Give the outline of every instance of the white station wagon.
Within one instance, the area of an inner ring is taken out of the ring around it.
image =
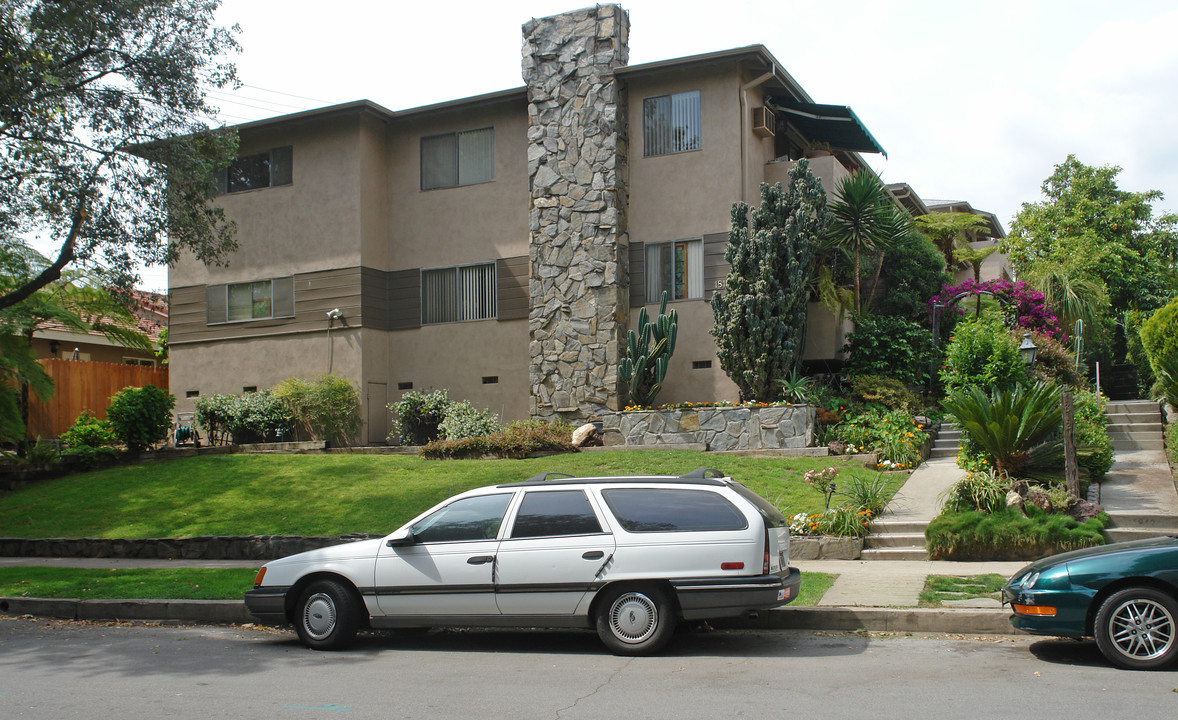
[[[789,536],[786,518],[767,501],[717,470],[701,469],[682,476],[576,478],[550,472],[523,482],[474,489],[446,500],[384,538],[338,545],[282,558],[263,565],[244,600],[251,614],[270,625],[292,623],[304,645],[319,650],[345,646],[359,628],[425,628],[436,626],[594,627],[609,650],[625,656],[658,651],[670,638],[678,621],[743,616],[791,602],[800,586],[800,571],[789,566]]]

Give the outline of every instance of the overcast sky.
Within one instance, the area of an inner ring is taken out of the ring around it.
[[[1070,152],[1089,165],[1121,165],[1120,188],[1127,190],[1159,189],[1168,194],[1158,210],[1178,210],[1178,8],[1172,0],[966,2],[941,0],[693,1],[629,0],[631,65],[763,43],[817,103],[850,105],[889,156],[865,155],[886,182],[908,182],[922,198],[967,200],[976,208],[996,213],[1006,230],[1022,203],[1040,200],[1040,184]],[[397,110],[521,86],[521,25],[529,19],[583,7],[587,3],[532,0],[413,2],[378,0],[224,0],[218,19],[224,24],[240,24],[242,52],[236,60],[243,87],[233,94],[214,94],[228,124],[364,98]],[[160,289],[167,283],[162,272],[145,274],[146,286]]]

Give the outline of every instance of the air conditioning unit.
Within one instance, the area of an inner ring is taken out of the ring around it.
[[[773,137],[775,134],[775,115],[771,109],[767,106],[757,107],[752,109],[753,117],[753,132],[759,137]]]

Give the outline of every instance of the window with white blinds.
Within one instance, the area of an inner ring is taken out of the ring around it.
[[[645,98],[643,108],[643,126],[644,156],[648,157],[697,150],[701,148],[701,116],[700,91],[695,91]]]
[[[421,277],[422,301],[422,324],[434,324],[474,320],[490,319],[496,317],[496,280],[494,263],[423,270]]]
[[[670,300],[703,298],[703,242],[698,239],[662,243],[646,243],[645,274],[646,302],[655,303],[660,301],[662,293],[666,291]]]
[[[492,127],[421,138],[421,189],[426,190],[476,184],[491,181],[494,176],[494,131]]]

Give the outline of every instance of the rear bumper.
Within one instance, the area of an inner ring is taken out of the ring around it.
[[[265,624],[277,625],[289,623],[285,608],[286,596],[290,587],[282,586],[272,586],[251,589],[245,593],[245,604],[250,614]]]
[[[675,588],[683,618],[689,620],[737,617],[751,610],[763,610],[787,604],[797,596],[801,581],[801,573],[797,568],[789,567],[787,571],[777,574],[747,577],[692,579],[672,580],[671,584]]]

